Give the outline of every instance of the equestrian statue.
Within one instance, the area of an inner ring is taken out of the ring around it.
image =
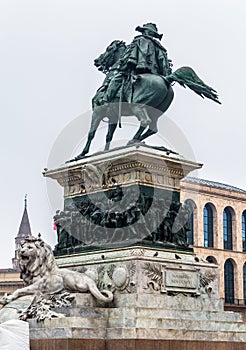
[[[139,128],[129,143],[140,142],[152,135],[158,132],[157,123],[159,117],[168,109],[172,102],[174,95],[172,87],[173,83],[177,82],[184,87],[188,86],[192,90],[203,98],[205,97],[219,103],[217,92],[211,87],[207,85],[200,79],[192,68],[188,67],[181,67],[172,73],[172,62],[168,57],[166,49],[161,44],[162,34],[159,34],[156,25],[152,23],[148,23],[135,29],[142,34],[135,37],[128,47],[123,41],[115,40],[107,47],[106,51],[97,58],[94,62],[95,66],[107,76],[101,86],[97,91],[92,100],[92,105],[93,111],[90,129],[88,135],[86,144],[82,152],[72,160],[78,160],[82,158],[89,152],[90,146],[99,125],[104,118],[108,117],[108,130],[106,138],[105,150],[109,150],[110,144],[117,126],[121,127],[121,116],[136,116],[140,123]]]

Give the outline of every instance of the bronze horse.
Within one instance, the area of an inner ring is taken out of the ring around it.
[[[83,150],[74,160],[82,159],[89,151],[90,146],[99,125],[102,120],[106,117],[108,118],[108,131],[106,137],[105,151],[109,149],[117,125],[121,126],[120,120],[122,116],[136,116],[140,123],[139,129],[129,142],[141,141],[150,136],[158,132],[157,123],[158,119],[169,107],[173,99],[174,95],[172,87],[172,82],[177,82],[184,87],[188,86],[192,90],[203,98],[206,97],[220,104],[216,91],[212,88],[206,85],[196,74],[192,68],[188,67],[181,67],[171,74],[167,76],[163,76],[149,73],[134,75],[129,74],[123,82],[120,91],[110,103],[103,103],[101,98],[104,93],[104,84],[98,90],[92,101],[93,107],[93,111],[90,129],[88,135],[86,144]],[[95,64],[101,72],[106,73],[106,77],[104,82],[111,79],[118,61],[123,54],[126,48],[125,43],[121,41],[113,41],[108,47],[105,52],[95,60]]]

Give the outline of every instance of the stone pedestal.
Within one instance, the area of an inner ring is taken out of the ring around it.
[[[65,314],[65,318],[46,320],[42,323],[30,320],[31,350],[75,349],[106,350],[112,349],[153,350],[201,350],[205,349],[218,350],[241,349],[240,346],[246,346],[246,326],[243,321],[241,314],[223,311],[223,302],[219,297],[219,279],[218,266],[203,260],[196,256],[186,243],[186,237],[188,217],[186,210],[180,203],[180,180],[194,169],[198,169],[201,165],[184,159],[179,155],[142,145],[133,145],[88,157],[82,160],[64,165],[56,169],[45,172],[44,176],[57,180],[64,189],[64,210],[55,216],[58,227],[59,242],[55,250],[56,259],[60,267],[73,269],[85,273],[95,280],[100,290],[107,289],[114,293],[114,300],[109,304],[98,303],[90,294],[76,294],[74,302],[71,308],[56,310]]]
[[[30,320],[31,350],[44,350],[48,345],[50,349],[58,349],[57,344],[64,349],[82,348],[94,350],[99,349],[105,350],[118,348],[123,349],[152,349],[157,350],[186,349],[241,349],[240,346],[246,346],[246,326],[242,318],[241,314],[223,311],[223,301],[219,299],[219,279],[218,266],[207,262],[188,252],[146,248],[138,246],[126,248],[110,249],[102,254],[99,252],[83,253],[56,258],[61,267],[68,267],[84,272],[98,281],[98,286],[102,289],[108,288],[114,292],[114,300],[109,304],[104,304],[97,301],[89,294],[77,294],[71,308],[57,309],[56,311],[65,313],[66,317],[59,319],[46,320],[42,323]]]
[[[55,251],[56,255],[61,255],[75,253],[86,250],[123,246],[127,246],[144,242],[148,245],[175,247],[179,246],[187,249],[186,239],[187,225],[189,215],[181,205],[180,200],[180,180],[192,170],[200,168],[201,164],[185,160],[181,156],[142,145],[134,145],[127,147],[121,148],[91,156],[78,161],[66,164],[54,170],[45,171],[44,176],[57,180],[64,189],[64,210],[55,216],[57,224],[59,241]]]

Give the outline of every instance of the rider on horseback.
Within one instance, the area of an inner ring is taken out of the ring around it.
[[[106,90],[103,97],[103,103],[108,103],[112,101],[119,91],[124,81],[130,80],[131,89],[135,79],[131,79],[132,74],[133,75],[148,73],[166,76],[172,73],[171,66],[172,68],[171,60],[168,59],[166,50],[155,38],[161,40],[163,34],[158,34],[156,25],[148,22],[141,27],[139,26],[135,29],[143,34],[136,36],[123,54],[118,63],[117,74],[113,75],[111,80],[108,82]]]
[[[99,70],[107,75],[102,86],[98,90],[93,100],[93,111],[90,129],[84,149],[74,160],[82,159],[89,152],[90,146],[100,123],[105,116],[109,119],[105,150],[108,150],[117,126],[121,127],[121,116],[135,116],[140,123],[139,128],[133,137],[129,142],[143,141],[148,137],[158,132],[157,122],[160,116],[167,111],[172,102],[174,94],[172,87],[173,83],[177,82],[184,87],[188,87],[203,98],[208,98],[220,104],[217,93],[214,89],[203,82],[192,68],[187,66],[179,68],[173,72],[171,69],[172,65],[170,60],[168,59],[166,49],[161,45],[157,39],[161,40],[162,35],[158,34],[156,24],[148,23],[135,29],[143,34],[136,36],[127,48],[124,42],[118,40],[114,41],[107,47],[106,52],[102,54],[94,61]],[[113,103],[109,106],[109,102]]]
[[[132,42],[129,46],[121,60],[120,70],[124,71],[129,70],[136,74],[150,73],[155,74],[159,74],[165,76],[171,74],[171,61],[167,57],[167,52],[165,48],[156,40],[154,38],[161,40],[163,34],[158,34],[156,25],[151,23],[147,23],[140,27],[139,26],[135,29],[143,34],[135,37]]]

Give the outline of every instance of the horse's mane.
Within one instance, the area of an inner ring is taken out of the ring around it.
[[[118,54],[119,49],[123,49],[124,50],[126,49],[126,45],[124,41],[116,40],[114,40],[106,49],[106,51],[97,58],[94,60],[94,64],[97,68],[98,66],[98,70],[103,72],[103,73],[107,74],[110,68],[116,61],[115,56],[117,52]]]

